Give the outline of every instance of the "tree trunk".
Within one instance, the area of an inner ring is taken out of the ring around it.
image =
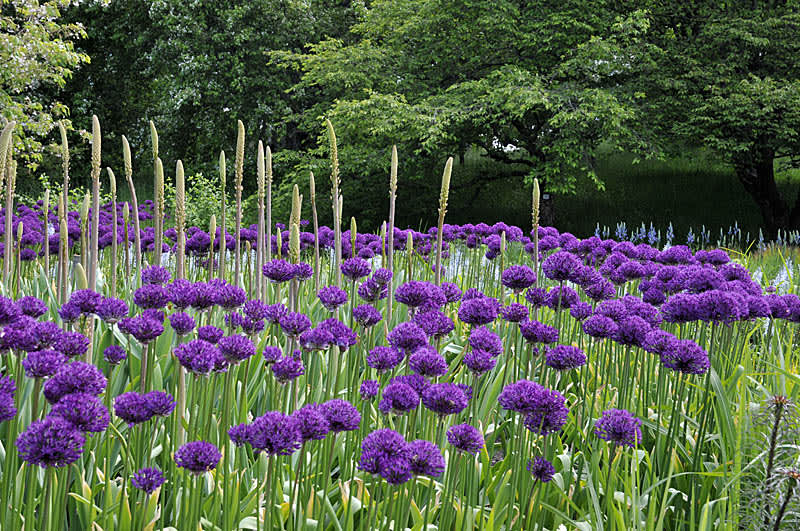
[[[780,195],[776,185],[774,171],[774,152],[768,148],[762,148],[754,153],[752,152],[745,155],[746,159],[734,162],[735,173],[745,189],[749,193],[756,203],[762,216],[765,233],[769,239],[775,239],[779,229],[784,230],[796,228],[800,219],[800,203],[796,204],[791,213],[786,203]]]

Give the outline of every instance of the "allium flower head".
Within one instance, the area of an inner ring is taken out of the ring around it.
[[[388,295],[388,288],[386,285],[378,283],[372,277],[359,285],[357,292],[358,296],[367,302],[374,303],[387,297]]]
[[[134,303],[138,306],[145,309],[157,309],[164,308],[170,300],[170,293],[166,288],[158,284],[145,284],[134,292]]]
[[[614,336],[618,332],[618,327],[614,320],[605,316],[596,314],[584,320],[582,327],[583,331],[588,335],[595,338],[606,338]]]
[[[617,333],[613,336],[614,340],[623,345],[642,346],[646,337],[652,330],[652,328],[649,323],[639,316],[631,315],[621,320],[618,324]]]
[[[30,378],[42,378],[54,375],[61,366],[68,362],[68,358],[63,354],[53,350],[42,350],[30,352],[22,362],[22,365],[25,371],[25,375]]]
[[[202,474],[215,468],[221,458],[221,454],[217,448],[212,444],[204,441],[195,441],[184,444],[174,453],[174,460],[177,466],[185,469],[196,475]]]
[[[201,339],[197,339],[180,345],[174,349],[174,353],[182,366],[190,372],[196,375],[207,375],[214,369],[217,359],[223,357],[218,349],[212,344]]]
[[[456,302],[461,300],[462,292],[455,283],[449,282],[443,282],[440,287],[445,295],[446,299],[448,303]]]
[[[460,413],[467,407],[468,403],[467,397],[462,390],[457,385],[450,383],[438,383],[431,385],[424,390],[422,394],[422,402],[425,407],[441,416]]]
[[[390,382],[383,390],[382,397],[379,406],[379,410],[385,414],[393,413],[398,415],[406,413],[414,409],[419,405],[420,399],[419,393],[413,388],[405,383],[395,382]]]
[[[171,273],[165,268],[154,264],[143,269],[141,275],[142,284],[165,284],[171,280]]]
[[[173,329],[178,336],[185,336],[195,328],[196,324],[194,318],[188,314],[183,312],[170,314],[168,318]]]
[[[363,401],[367,401],[373,399],[378,395],[380,388],[378,382],[375,380],[366,380],[361,383],[359,391],[360,396]]]
[[[483,437],[477,429],[468,424],[460,424],[452,426],[448,429],[446,434],[448,442],[452,445],[459,451],[476,455],[485,445]]]
[[[333,340],[332,344],[338,346],[340,350],[344,352],[352,346],[356,344],[358,337],[356,333],[338,319],[331,317],[318,324],[319,328],[327,331],[333,336]]]
[[[447,372],[448,366],[444,358],[431,346],[425,345],[414,350],[409,359],[409,367],[416,373],[426,377],[435,377],[444,375]]]
[[[101,300],[96,307],[97,316],[106,323],[111,324],[117,323],[121,319],[127,316],[129,309],[127,303],[120,299],[108,297]]]
[[[330,429],[334,432],[351,431],[357,429],[361,420],[361,416],[357,409],[347,401],[339,399],[334,399],[322,404],[323,409],[330,424]]]
[[[382,285],[386,285],[392,280],[393,274],[389,269],[383,268],[378,268],[373,272],[372,277],[376,282]]]
[[[577,320],[582,321],[592,315],[592,310],[591,306],[587,303],[583,302],[577,302],[570,307],[570,314],[573,318]]]
[[[71,294],[68,303],[76,305],[79,308],[81,313],[85,315],[95,313],[97,306],[102,299],[102,295],[92,290],[86,289],[75,291]]]
[[[113,366],[118,364],[125,359],[127,355],[125,351],[121,346],[117,345],[110,345],[104,349],[103,353],[103,357],[106,362]]]
[[[528,460],[527,469],[536,480],[546,483],[552,480],[555,473],[555,469],[551,463],[542,457],[537,457],[532,460]]]
[[[226,283],[223,285],[219,286],[217,292],[216,303],[224,309],[230,311],[240,307],[247,301],[247,295],[244,289],[236,285]]]
[[[283,356],[272,364],[271,369],[278,382],[284,384],[290,382],[305,373],[304,365],[299,355],[295,356]]]
[[[269,306],[265,303],[257,299],[245,301],[243,308],[243,311],[246,316],[253,320],[262,320],[267,318],[269,314]]]
[[[426,440],[415,440],[408,444],[408,450],[410,454],[411,473],[415,475],[423,475],[431,477],[440,477],[445,468],[445,460],[436,444]]]
[[[269,455],[290,455],[301,447],[301,436],[297,419],[277,411],[270,411],[252,421],[249,427],[247,441],[254,449],[265,452]]]
[[[412,280],[404,283],[399,286],[395,292],[395,300],[411,308],[416,308],[426,303],[430,296],[430,288],[431,286],[428,282]]]
[[[76,304],[68,302],[60,307],[57,312],[62,321],[66,323],[72,323],[76,321],[81,315],[80,307]]]
[[[32,296],[25,296],[16,301],[16,304],[22,314],[33,318],[37,318],[43,315],[47,312],[47,307],[44,302],[37,298]]]
[[[136,472],[131,480],[131,484],[136,488],[150,494],[163,484],[166,480],[162,472],[156,468],[143,468]]]
[[[502,341],[499,336],[487,328],[486,327],[472,328],[468,341],[473,350],[481,350],[495,357],[500,355],[503,351]]]
[[[435,338],[444,337],[454,330],[454,322],[444,313],[437,310],[417,312],[413,318],[413,322],[419,326],[428,337]]]
[[[292,264],[282,259],[273,259],[265,264],[262,269],[263,275],[271,281],[277,283],[281,283],[289,281],[294,278],[295,270]]]
[[[150,405],[146,395],[131,391],[117,396],[114,402],[114,411],[116,416],[124,420],[131,426],[145,422],[151,419],[156,414],[150,409]]]
[[[75,461],[80,457],[85,440],[84,435],[65,419],[57,416],[49,416],[42,420],[31,423],[26,430],[21,433],[16,440],[16,445],[21,459],[29,463],[44,467],[62,467],[67,466]]]
[[[217,345],[224,335],[224,331],[220,328],[212,325],[208,325],[199,327],[197,331],[198,335],[198,339],[205,341],[214,345]]]
[[[569,280],[574,272],[582,266],[580,260],[574,255],[566,251],[559,251],[547,257],[543,262],[541,266],[544,274],[549,279],[560,282]]]
[[[327,286],[320,289],[317,295],[322,305],[329,311],[333,312],[339,307],[347,302],[348,296],[346,291],[336,286]]]
[[[580,367],[586,363],[586,356],[582,350],[576,346],[566,345],[559,345],[546,351],[546,362],[548,366],[557,370],[568,370]]]
[[[172,395],[162,391],[150,391],[143,395],[146,403],[146,407],[152,415],[155,415],[165,417],[171,414],[175,407],[176,403]]]
[[[256,354],[256,349],[254,344],[248,337],[241,335],[232,335],[223,337],[219,340],[217,346],[219,350],[228,362],[232,364],[238,363],[247,359]]]
[[[623,409],[611,409],[603,412],[601,417],[595,424],[594,432],[596,436],[609,442],[616,446],[627,446],[632,447],[640,443],[642,436],[640,428],[642,422],[628,411]]]
[[[466,367],[475,374],[482,374],[494,368],[497,362],[496,358],[486,351],[473,349],[464,356],[463,361]]]
[[[354,258],[349,258],[342,262],[340,268],[343,275],[351,280],[356,280],[364,277],[370,274],[371,270],[371,267],[368,261],[358,257],[352,257]]]
[[[521,334],[526,341],[530,343],[553,343],[558,341],[559,335],[558,329],[544,324],[538,321],[532,320],[519,322],[519,326]]]
[[[76,358],[86,353],[89,345],[89,339],[82,334],[78,332],[67,331],[62,333],[53,348],[70,358]]]
[[[367,304],[357,306],[353,310],[353,319],[359,324],[365,327],[371,327],[381,321],[382,317],[381,313],[371,305]]]
[[[313,440],[323,440],[331,428],[323,409],[320,405],[315,403],[306,405],[292,413],[292,416],[296,422],[299,435],[300,442],[303,443]]]
[[[411,452],[403,436],[391,429],[385,428],[374,431],[363,438],[361,446],[361,455],[359,461],[359,468],[367,473],[376,474],[382,474],[389,463],[396,460],[409,460],[411,456]]]
[[[280,324],[281,328],[286,335],[290,337],[296,338],[303,332],[311,328],[311,321],[305,314],[294,312],[290,312],[280,318]]]
[[[662,364],[668,368],[686,374],[705,374],[710,366],[710,362],[707,352],[694,342],[690,340],[676,340],[672,341],[669,347],[663,349],[659,354]]]
[[[509,322],[520,322],[529,319],[529,311],[527,307],[522,304],[516,303],[512,303],[501,308],[500,312],[503,319]]]
[[[18,328],[25,329],[35,345],[35,350],[43,350],[53,348],[59,341],[65,333],[56,323],[48,321],[41,322],[29,321],[33,318],[20,319],[8,328]]]
[[[334,339],[333,335],[328,331],[322,328],[318,327],[303,331],[298,338],[301,348],[305,351],[312,351],[325,350],[333,343]]]
[[[399,324],[387,335],[387,339],[390,344],[397,349],[404,352],[410,352],[421,346],[426,345],[428,340],[423,330],[416,324],[412,322],[404,322]]]
[[[79,431],[84,432],[93,432],[98,433],[104,431],[108,426],[110,419],[108,411],[105,406],[96,396],[85,393],[74,393],[63,396],[52,408],[50,415],[60,417],[67,421]]]
[[[462,301],[458,314],[459,319],[463,322],[472,325],[479,326],[488,324],[494,321],[497,317],[500,310],[500,304],[496,299],[485,297],[480,297]]]
[[[372,368],[380,372],[384,372],[392,369],[398,365],[403,358],[403,355],[397,350],[395,348],[382,346],[378,346],[369,351],[367,358],[367,364]]]
[[[192,293],[190,296],[191,302],[191,306],[199,311],[206,311],[217,303],[218,291],[217,287],[211,283],[197,282],[191,286]]]
[[[102,372],[96,366],[80,361],[75,361],[61,366],[53,376],[47,380],[43,388],[45,398],[52,404],[58,402],[64,395],[81,392],[97,396],[102,393],[106,386],[107,382]]]
[[[533,285],[536,281],[536,274],[530,267],[523,265],[513,265],[502,272],[501,278],[501,282],[504,286],[517,292],[519,292]]]

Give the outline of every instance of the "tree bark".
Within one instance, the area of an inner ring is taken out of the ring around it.
[[[734,165],[736,174],[740,182],[756,203],[762,216],[766,236],[770,239],[775,239],[779,230],[787,230],[796,229],[800,223],[800,200],[796,202],[791,212],[779,192],[775,181],[774,168],[774,152],[768,148],[760,148],[755,153],[751,152],[746,155],[744,160],[736,161]]]

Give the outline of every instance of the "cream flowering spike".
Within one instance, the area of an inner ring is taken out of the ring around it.
[[[96,284],[98,261],[98,253],[99,207],[101,160],[101,133],[99,121],[96,115],[92,115],[92,124],[91,174],[92,184],[90,239],[88,279],[89,289],[96,290]]]
[[[435,284],[441,285],[441,265],[442,243],[442,232],[447,206],[453,162],[453,158],[449,157],[446,163],[442,179],[439,204],[439,216],[436,243]]]
[[[539,240],[538,233],[540,210],[540,191],[538,179],[534,179],[533,183],[532,202],[532,234],[534,249],[533,255],[534,265],[534,271],[537,277],[535,285],[538,285],[538,279],[539,273],[538,269],[539,251]]]
[[[126,181],[128,185],[131,196],[132,206],[131,211],[133,222],[134,242],[134,255],[136,259],[137,273],[137,280],[140,276],[142,266],[141,243],[138,202],[132,175],[132,160],[130,147],[126,137],[123,134],[122,138],[124,166]],[[157,134],[154,140],[157,146]]]
[[[326,119],[326,125],[329,138],[330,147],[331,169],[331,196],[333,208],[334,235],[335,241],[335,248],[336,286],[341,287],[342,278],[341,269],[342,256],[341,239],[341,207],[342,201],[339,189],[340,183],[337,140],[333,126],[329,119]]]
[[[265,156],[263,143],[259,140],[257,147],[257,192],[258,206],[257,221],[258,229],[256,245],[256,270],[254,276],[256,280],[256,297],[261,298],[264,296],[263,291],[264,280],[262,274],[262,269],[264,264],[265,250],[264,232],[265,228],[265,184],[266,177]]]
[[[69,177],[69,165],[70,161],[68,140],[66,129],[62,122],[58,122],[58,126],[61,139],[61,149],[63,182],[62,187],[62,195],[64,202],[64,206],[68,205]]]
[[[219,171],[221,191],[220,197],[221,209],[221,232],[223,239],[227,229],[227,197],[226,193],[227,187],[227,180],[226,159],[225,152],[221,150],[219,157]],[[224,279],[225,271],[225,267],[224,254],[226,250],[225,246],[220,246],[219,270],[220,278]]]
[[[244,155],[245,131],[243,121],[237,120],[237,138],[236,155],[235,178],[235,196],[236,200],[235,229],[235,275],[234,282],[237,286],[241,284],[241,244],[240,233],[241,229],[242,207],[241,203],[242,191]],[[222,241],[224,242],[226,236],[222,235]]]
[[[112,225],[113,229],[111,243],[111,289],[112,297],[116,297],[117,287],[117,256],[118,252],[117,231],[117,215],[116,200],[117,194],[116,179],[113,170],[107,167],[107,171],[109,179],[112,201]]]
[[[185,194],[185,179],[182,161],[178,160],[176,163],[176,177],[175,214],[175,218],[177,237],[176,245],[177,249],[176,278],[185,278],[185,223],[186,217]]]
[[[312,218],[314,234],[314,281],[315,291],[319,291],[320,265],[319,240],[318,221],[316,206],[316,197],[315,180],[313,172],[310,172],[309,182],[311,207],[312,211]]]
[[[387,229],[388,251],[388,269],[394,273],[393,263],[394,251],[394,227],[396,203],[396,198],[398,174],[398,155],[396,145],[393,145],[391,155],[390,178],[389,188],[390,194],[389,221],[389,225]],[[389,284],[388,299],[391,303],[387,305],[387,321],[390,322],[392,315],[393,287],[394,282],[390,281]]]

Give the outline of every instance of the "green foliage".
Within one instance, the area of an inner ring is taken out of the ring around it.
[[[36,170],[42,159],[43,137],[51,131],[58,120],[64,120],[69,127],[69,108],[52,96],[53,89],[63,88],[75,68],[89,61],[89,56],[76,50],[73,41],[87,36],[81,23],[68,23],[63,20],[61,11],[73,4],[73,0],[51,0],[40,2],[33,0],[11,0],[0,3],[0,74],[0,122],[17,121],[15,141],[18,158],[24,161],[27,168],[32,171]]]
[[[235,212],[235,205],[226,192],[223,196],[219,180],[214,178],[205,177],[203,173],[196,173],[185,176],[186,227],[197,226],[207,231],[209,226],[211,216],[217,213],[218,223],[222,223],[219,217],[221,210],[221,197],[225,198],[227,212]],[[169,179],[165,184],[165,202],[169,212],[175,212],[175,186]],[[231,227],[227,226],[229,233]]]

